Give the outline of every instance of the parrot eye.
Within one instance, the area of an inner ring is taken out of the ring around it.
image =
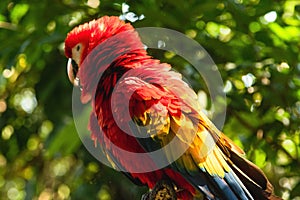
[[[81,47],[79,43],[76,48],[76,51],[79,51]]]
[[[84,49],[84,47],[82,43],[79,43],[75,45],[72,49],[72,58],[77,64],[78,65],[82,62],[80,62],[81,60],[81,56]]]

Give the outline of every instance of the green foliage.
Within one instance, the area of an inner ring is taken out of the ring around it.
[[[102,0],[98,6],[97,1],[73,0],[18,1],[2,0],[0,6],[0,182],[0,199],[83,199],[87,196],[91,199],[138,199],[147,188],[140,188],[132,184],[122,175],[98,163],[85,149],[75,131],[71,109],[71,99],[72,87],[66,76],[66,60],[63,54],[63,42],[68,32],[76,25],[104,15],[122,15],[122,0],[114,1]],[[300,5],[298,1],[278,0],[216,0],[210,1],[184,0],[150,0],[148,1],[128,1],[129,9],[139,16],[143,14],[145,18],[134,23],[134,27],[158,26],[177,30],[196,40],[208,51],[218,67],[226,86],[227,100],[227,118],[223,131],[246,151],[246,156],[264,170],[275,187],[275,192],[286,199],[300,199],[300,160],[300,61],[299,47],[300,41]],[[170,52],[151,52],[154,56],[175,66],[193,86],[195,90],[208,93],[204,83],[192,67],[182,59]]]

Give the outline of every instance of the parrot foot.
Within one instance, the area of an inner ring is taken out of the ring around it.
[[[153,189],[142,196],[141,200],[176,200],[176,193],[174,187],[174,186],[170,181],[162,180],[158,182],[157,182]]]

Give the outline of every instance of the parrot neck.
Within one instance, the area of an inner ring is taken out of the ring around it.
[[[137,33],[135,32],[126,32],[126,34],[122,33],[120,37],[112,37],[101,43],[92,50],[88,55],[83,63],[83,67],[79,72],[80,83],[82,87],[82,93],[89,93],[93,94],[93,91],[97,90],[97,94],[101,94],[104,98],[109,97],[114,87],[117,82],[122,76],[126,72],[131,69],[136,68],[143,66],[144,63],[151,62],[151,57],[147,55],[147,53]]]
[[[98,75],[99,78],[101,74],[100,82],[99,80],[97,91],[101,90],[100,95],[104,98],[109,98],[115,86],[121,77],[128,71],[133,69],[138,68],[144,65],[144,63],[148,62],[153,59],[149,56],[148,56],[145,50],[142,50],[138,49],[131,52],[122,55],[118,58],[102,73]]]

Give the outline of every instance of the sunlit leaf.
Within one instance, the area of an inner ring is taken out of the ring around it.
[[[27,4],[16,4],[13,8],[10,15],[11,19],[13,23],[18,24],[22,17],[27,13],[29,9],[29,5]]]

